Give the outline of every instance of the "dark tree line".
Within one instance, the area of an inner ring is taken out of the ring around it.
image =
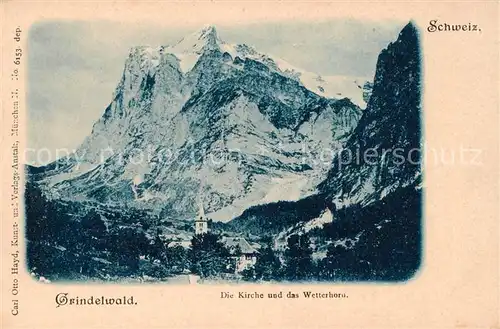
[[[297,281],[311,280],[315,278],[316,268],[312,256],[313,252],[310,237],[306,234],[294,234],[287,238],[287,246],[281,258],[279,254],[274,249],[272,238],[266,237],[262,247],[259,251],[259,255],[257,259],[256,264],[252,267],[245,269],[242,273],[244,279],[250,281],[280,281],[284,280]]]
[[[234,273],[235,262],[231,258],[230,252],[221,241],[221,236],[209,232],[205,234],[192,236],[191,246],[188,250],[188,257],[190,261],[190,268],[191,272],[200,275],[202,278],[219,276],[222,273]]]
[[[140,224],[144,218],[114,213],[103,213],[92,207],[78,207],[64,202],[48,200],[36,185],[28,183],[25,194],[26,214],[27,264],[30,271],[54,279],[71,279],[87,277],[111,277],[150,276],[156,278],[163,278],[188,271],[204,277],[218,277],[235,272],[238,250],[228,250],[222,242],[219,234],[210,233],[193,237],[190,248],[186,249],[181,246],[168,247],[168,241],[164,241],[158,232],[153,234],[146,224]],[[421,192],[409,188],[364,208],[357,206],[336,210],[334,214],[335,220],[306,234],[289,236],[284,252],[276,251],[270,238],[264,239],[255,265],[242,273],[245,280],[281,281],[286,280],[293,281],[314,280],[337,281],[359,280],[363,281],[380,280],[388,281],[408,279],[420,266],[421,248]],[[322,259],[313,259],[313,249],[329,244],[326,254]]]
[[[36,274],[55,279],[72,279],[86,277],[118,277],[146,275],[160,278],[181,272],[188,267],[187,253],[181,246],[168,248],[165,241],[161,240],[157,233],[154,239],[149,239],[146,234],[147,224],[139,224],[143,218],[137,218],[123,217],[116,213],[103,215],[94,209],[76,208],[57,201],[53,201],[46,198],[38,186],[28,183],[25,190],[26,220],[27,257],[28,269]]]
[[[55,279],[75,279],[89,277],[129,277],[146,275],[155,278],[163,278],[189,271],[204,277],[220,276],[225,273],[234,273],[236,264],[229,251],[220,240],[221,236],[211,233],[194,236],[191,242],[191,247],[187,249],[180,245],[169,246],[169,242],[162,239],[158,230],[153,236],[145,234],[150,225],[141,218],[123,217],[116,213],[102,215],[94,209],[87,210],[47,199],[39,187],[30,183],[26,185],[26,229],[28,264],[28,269],[36,274]],[[233,257],[239,253],[233,251]]]
[[[422,248],[421,241],[421,218],[422,214],[421,191],[408,187],[366,207],[355,205],[334,211],[334,221],[312,230],[307,234],[289,236],[284,254],[277,255],[270,244],[264,246],[254,267],[245,271],[243,276],[248,280],[286,280],[295,281],[308,280],[331,281],[399,281],[411,278],[420,266]],[[317,260],[312,258],[314,245],[328,245],[325,256]]]

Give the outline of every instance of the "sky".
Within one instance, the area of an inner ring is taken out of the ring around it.
[[[78,147],[85,137],[90,134],[93,125],[104,112],[120,79],[129,49],[134,46],[145,45],[155,46],[173,44],[184,36],[199,30],[202,26],[184,26],[175,29],[146,24],[137,25],[107,21],[45,21],[31,26],[28,37],[28,148],[36,150],[49,150],[51,161],[55,159],[56,149],[72,150]],[[337,21],[311,22],[297,22],[226,26],[220,26],[213,22],[206,22],[216,26],[219,37],[229,43],[244,43],[255,47],[258,51],[280,57],[295,66],[322,75],[343,75],[373,78],[379,52],[397,38],[398,33],[407,22],[388,21],[382,22],[365,22],[346,19]]]

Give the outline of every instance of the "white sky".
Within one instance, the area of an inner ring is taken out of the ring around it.
[[[99,21],[90,23],[84,22],[64,22],[51,21],[36,24],[30,29],[28,44],[28,147],[37,150],[44,148],[55,154],[56,149],[75,149],[91,131],[93,123],[102,115],[120,78],[129,48],[139,45],[165,45],[174,43],[185,35],[197,31],[202,26],[185,27],[174,29],[149,25],[140,26],[122,23]],[[323,75],[345,75],[373,77],[377,58],[380,51],[397,38],[398,33],[407,22],[364,22],[351,20],[337,20],[318,23],[281,23],[229,26],[218,26],[215,22],[220,39],[230,43],[244,43],[254,46],[258,51],[275,55],[300,68]]]

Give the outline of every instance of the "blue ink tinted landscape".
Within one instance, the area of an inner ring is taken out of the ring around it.
[[[319,34],[313,29],[318,48],[300,47],[301,41],[276,56],[251,45],[223,41],[216,26],[206,26],[166,46],[133,46],[126,57],[109,60],[110,66],[121,66],[118,81],[105,72],[107,65],[100,63],[95,71],[116,85],[114,92],[109,92],[99,78],[66,80],[58,76],[63,68],[80,66],[91,66],[96,56],[80,63],[69,55],[53,61],[55,77],[41,71],[50,68],[50,51],[36,53],[46,41],[42,25],[32,27],[30,43],[29,108],[31,159],[26,168],[25,206],[28,270],[35,279],[46,282],[68,281],[198,283],[245,282],[392,282],[410,280],[420,267],[422,253],[421,86],[421,54],[418,29],[410,22],[391,36],[388,32],[379,50],[368,41],[375,28],[364,22],[365,39],[334,37],[336,30]],[[265,33],[248,38],[270,50],[274,44],[272,32],[267,42]],[[106,107],[94,106],[102,91],[108,95]],[[43,90],[60,90],[52,101]],[[77,126],[71,128],[70,117],[82,117]],[[313,49],[326,49],[338,49],[323,55]],[[85,101],[75,102],[72,94],[81,94]],[[308,39],[307,31],[296,37]],[[75,148],[65,146],[74,139]],[[274,49],[286,49],[285,42]],[[59,85],[49,85],[57,77]],[[64,33],[64,27],[51,33]],[[299,69],[302,64],[312,69]]]

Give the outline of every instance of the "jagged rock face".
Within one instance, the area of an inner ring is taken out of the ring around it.
[[[362,112],[360,107],[344,96],[354,90],[360,93],[354,99],[362,99],[363,91],[357,80],[348,82],[347,92],[338,89],[341,98],[324,97],[325,92],[308,89],[312,74],[294,69],[287,64],[264,55],[245,45],[229,45],[219,39],[213,26],[182,39],[177,45],[156,48],[146,47],[133,47],[125,64],[123,75],[114,93],[113,100],[76,153],[49,165],[34,177],[43,183],[54,197],[99,201],[105,203],[131,203],[137,206],[162,210],[165,217],[188,218],[195,214],[197,194],[202,193],[206,207],[214,219],[229,220],[251,205],[291,198],[297,199],[312,192],[325,177],[331,165],[331,159],[320,163],[318,154],[324,149],[336,150],[343,145],[357,124]],[[317,82],[320,87],[338,79],[330,77]]]
[[[346,147],[334,161],[327,179],[319,185],[319,190],[329,195],[339,208],[351,204],[368,204],[383,197],[399,188],[414,184],[418,186],[421,174],[420,158],[421,138],[421,83],[420,50],[418,32],[414,24],[410,23],[400,32],[398,39],[379,54],[373,89],[369,102],[355,130],[347,142]]]
[[[362,90],[363,88],[363,98],[364,102],[368,103],[369,100],[371,96],[373,88],[373,83],[369,81],[368,81],[363,85]]]

